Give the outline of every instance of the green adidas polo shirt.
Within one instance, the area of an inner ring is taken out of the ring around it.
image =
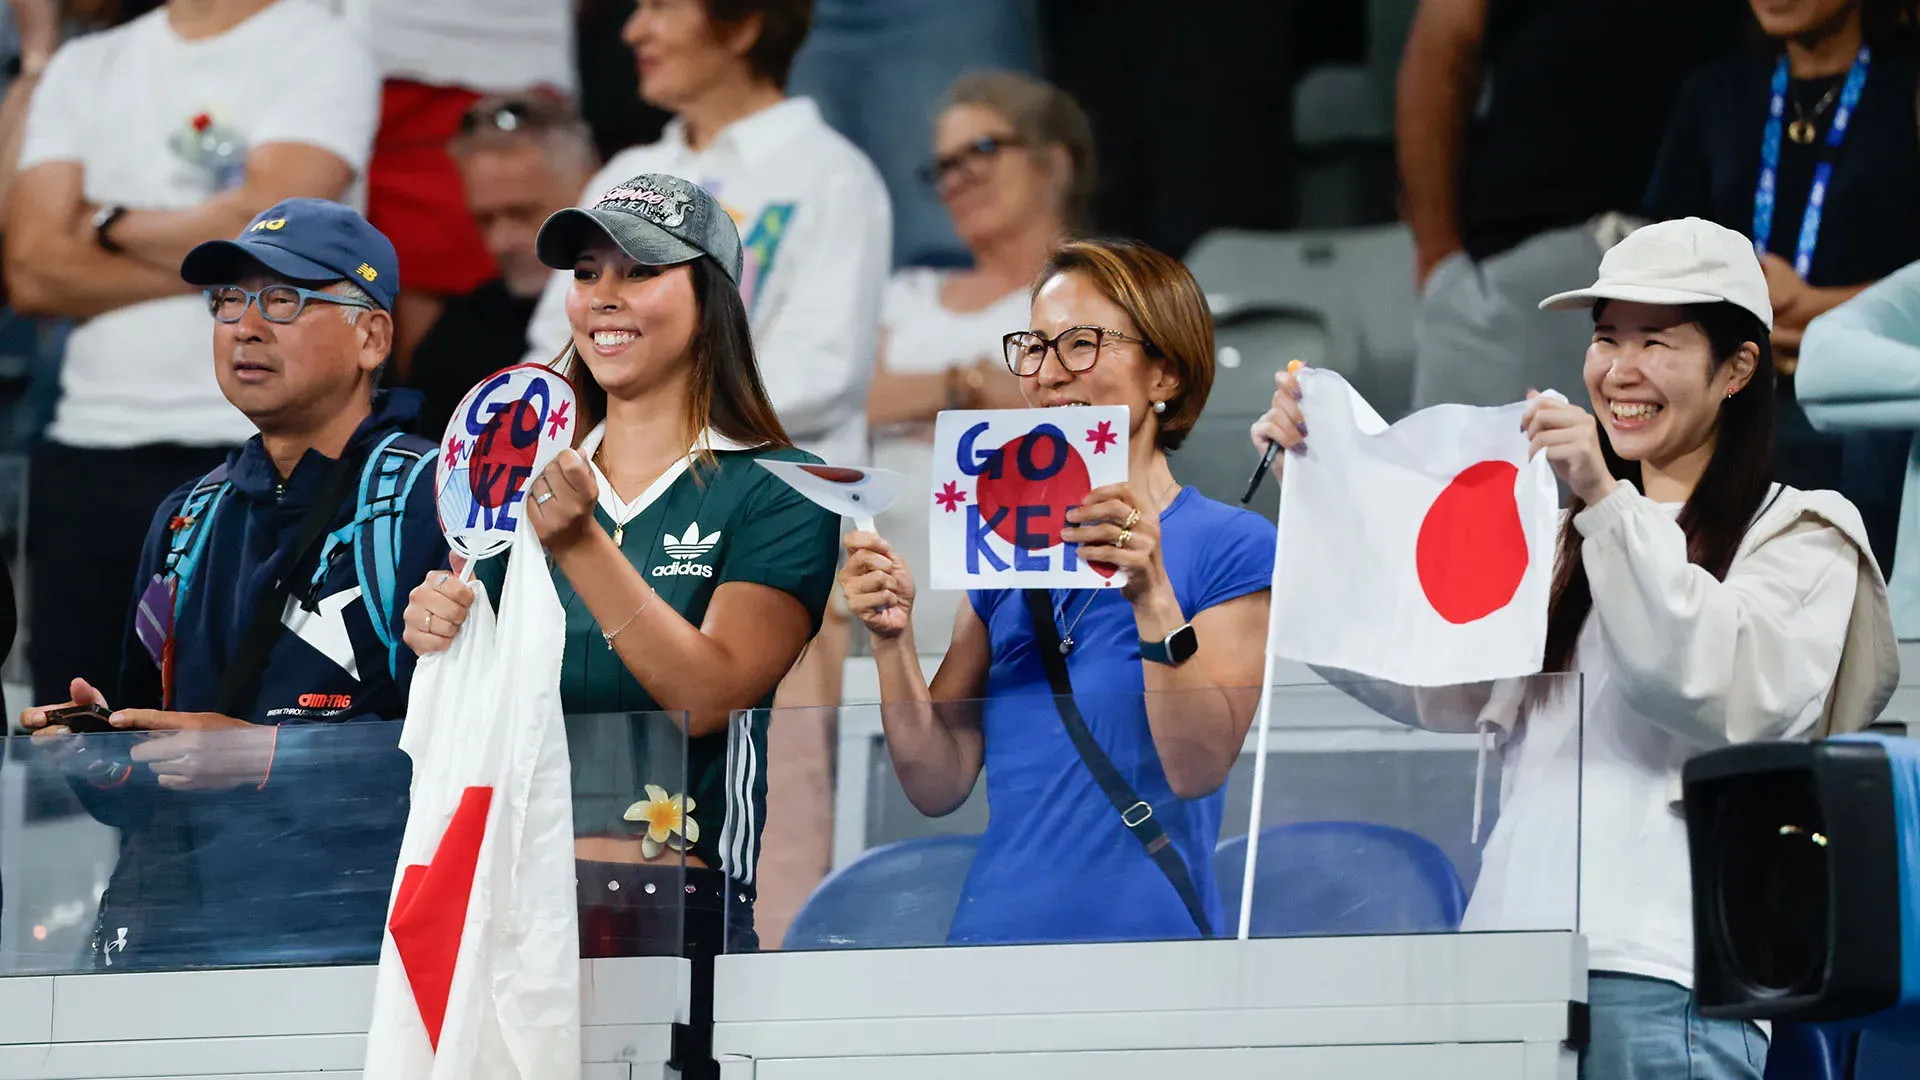
[[[576,829],[580,835],[643,836],[646,827],[622,816],[652,786],[690,798],[698,835],[688,851],[743,882],[752,883],[765,811],[766,737],[772,693],[755,710],[735,715],[726,734],[686,740],[682,773],[680,732],[659,716],[638,716],[659,707],[605,642],[597,623],[564,575],[555,572],[556,589],[566,611],[566,641],[559,689],[568,721]],[[717,588],[729,582],[750,582],[778,589],[801,600],[817,633],[834,583],[838,558],[840,520],[755,463],[758,459],[818,463],[821,459],[795,449],[754,449],[709,432],[705,444],[712,453],[683,459],[631,503],[623,504],[602,476],[596,518],[663,602],[698,627]],[[579,448],[590,461],[600,442],[598,429]]]

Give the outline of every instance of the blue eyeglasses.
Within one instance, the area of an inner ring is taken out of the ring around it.
[[[375,306],[366,301],[285,284],[273,284],[252,292],[238,286],[225,286],[204,290],[210,313],[217,322],[228,324],[239,322],[250,304],[256,304],[265,320],[278,324],[289,324],[297,319],[308,302],[315,301],[370,310]]]

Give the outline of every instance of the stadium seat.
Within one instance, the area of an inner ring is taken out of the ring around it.
[[[1910,1023],[1906,1030],[1875,1029],[1861,1034],[1855,1050],[1851,1076],[1852,1080],[1913,1080],[1920,1075],[1920,1023]]]
[[[1316,313],[1328,326],[1332,349],[1322,365],[1342,373],[1390,422],[1404,414],[1410,400],[1414,365],[1414,325],[1418,303],[1413,280],[1414,251],[1410,232],[1399,224],[1364,228],[1276,233],[1221,229],[1201,237],[1185,260],[1217,311],[1223,307],[1270,303]]]
[[[1817,1024],[1776,1022],[1773,1026],[1766,1065],[1765,1080],[1845,1080],[1849,1075],[1849,1061],[1852,1038],[1850,1034]]]
[[[1421,836],[1393,827],[1359,822],[1317,821],[1270,827],[1261,833],[1250,933],[1263,937],[1442,932],[1457,930],[1466,905],[1465,891],[1453,864],[1441,849]],[[1247,844],[1244,836],[1223,841],[1216,850],[1214,863],[1230,929],[1237,926]]]
[[[919,837],[872,849],[822,882],[807,899],[784,935],[783,949],[796,950],[932,946],[944,943],[980,838],[973,835]]]
[[[1216,500],[1237,505],[1256,459],[1246,432],[1253,422],[1267,410],[1273,391],[1273,373],[1295,358],[1317,366],[1327,366],[1338,350],[1324,316],[1315,311],[1266,302],[1240,302],[1210,296],[1216,327],[1216,370],[1208,402],[1196,426],[1170,460],[1177,480]],[[1271,519],[1277,507],[1277,485],[1268,484],[1252,508]]]

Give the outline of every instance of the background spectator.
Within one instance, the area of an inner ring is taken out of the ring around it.
[[[1854,431],[1838,437],[1814,432],[1794,395],[1799,339],[1809,321],[1920,255],[1920,140],[1917,136],[1915,98],[1920,69],[1912,43],[1909,0],[1752,0],[1766,45],[1718,61],[1690,78],[1676,107],[1645,201],[1654,218],[1701,216],[1761,240],[1775,318],[1774,347],[1782,389],[1775,478],[1803,490],[1838,489],[1860,509],[1881,567],[1891,568],[1908,440],[1906,433]],[[1757,210],[1774,80],[1785,72],[1771,215]],[[1832,163],[1821,212],[1810,231],[1805,225],[1817,168]],[[1850,118],[1837,147],[1832,146],[1833,125],[1845,109]],[[1857,67],[1862,84],[1852,93],[1845,87]],[[1861,62],[1862,45],[1870,46],[1869,62]],[[1795,268],[1804,253],[1805,271]]]
[[[971,270],[906,269],[895,274],[887,289],[880,346],[869,401],[874,463],[909,476],[909,491],[930,481],[932,425],[939,410],[951,408],[1024,408],[1025,403],[1002,355],[1002,335],[1027,329],[1031,287],[1059,239],[1085,226],[1096,175],[1090,124],[1071,97],[1044,82],[1012,72],[963,76],[946,94],[946,105],[935,125],[932,162],[924,168],[974,261]],[[915,640],[931,653],[945,651],[962,593],[925,590],[913,609]],[[879,529],[910,566],[926,565],[928,516],[917,500],[880,515]]]
[[[1422,0],[1411,30],[1397,84],[1396,133],[1405,219],[1413,231],[1421,299],[1416,332],[1418,353],[1413,408],[1451,401],[1493,406],[1520,400],[1529,388],[1577,386],[1591,328],[1535,308],[1539,295],[1582,287],[1593,279],[1603,247],[1621,231],[1595,222],[1601,215],[1638,209],[1671,105],[1687,70],[1733,46],[1745,11],[1740,0]]]
[[[483,94],[523,92],[539,88],[570,96],[575,90],[574,13],[564,0],[324,0],[348,20],[373,50],[384,78],[380,124],[368,175],[368,218],[396,244],[406,287],[395,312],[398,335],[393,374],[405,378],[415,347],[438,317],[446,298],[470,293],[494,277],[494,262],[465,207],[459,174],[446,149],[464,114]]]
[[[123,26],[75,41],[57,52],[35,94],[6,228],[5,270],[11,302],[21,312],[85,319],[68,338],[56,418],[31,462],[29,536],[31,653],[38,701],[63,701],[65,672],[116,670],[127,596],[148,520],[168,490],[218,464],[254,428],[220,393],[208,355],[211,323],[204,301],[179,279],[176,268],[188,249],[203,240],[233,236],[259,211],[289,196],[350,197],[372,141],[378,79],[370,57],[340,20],[301,0],[209,0],[167,6]]]
[[[963,237],[957,236],[945,208],[918,176],[925,157],[927,123],[951,82],[967,72],[997,69],[1031,71],[1034,65],[1033,32],[1022,0],[815,0],[812,31],[794,63],[790,91],[816,100],[825,120],[869,154],[888,186],[894,217],[892,257],[896,266],[963,266],[969,253]]]
[[[442,314],[416,348],[410,382],[427,398],[420,419],[422,433],[438,438],[464,394],[487,375],[522,359],[527,324],[552,272],[538,258],[535,241],[540,227],[551,213],[571,205],[598,165],[586,127],[571,106],[560,100],[538,95],[481,98],[462,118],[461,131],[449,148],[461,172],[468,207],[492,260],[496,276],[472,292],[447,300]]]
[[[1807,328],[1795,377],[1800,402],[1814,427],[1822,432],[1896,432],[1905,435],[1920,427],[1920,262],[1883,278],[1854,299],[1813,320]],[[1908,457],[1892,572],[1888,574],[1888,593],[1896,635],[1905,640],[1920,639],[1920,458]]]

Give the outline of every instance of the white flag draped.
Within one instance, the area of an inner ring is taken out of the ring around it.
[[[413,761],[411,804],[380,963],[364,1078],[377,1080],[537,1080],[580,1075],[579,961],[569,764],[558,687],[565,620],[539,543],[524,516],[518,527],[497,620],[483,587],[467,621],[447,653],[423,658],[415,674],[401,746]]]

